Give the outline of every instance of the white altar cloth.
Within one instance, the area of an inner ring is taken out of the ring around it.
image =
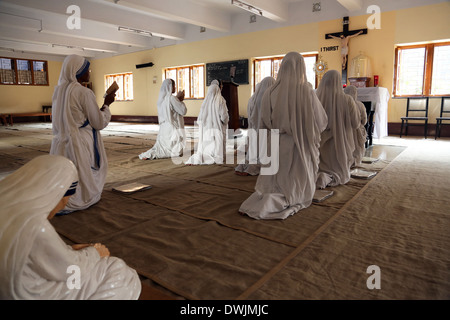
[[[381,87],[366,87],[364,88],[357,88],[358,94],[357,99],[362,102],[367,101],[372,102],[372,107],[374,110],[374,123],[373,138],[379,139],[383,137],[388,136],[388,130],[387,125],[388,121],[387,117],[388,109],[388,102],[390,97],[387,88]]]

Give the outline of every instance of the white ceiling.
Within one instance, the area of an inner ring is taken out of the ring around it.
[[[263,16],[257,16],[256,22],[249,23],[252,13],[232,5],[230,0],[0,0],[0,55],[37,54],[61,59],[68,54],[75,53],[90,58],[98,58],[182,43],[284,26],[338,18],[348,15],[364,14],[367,6],[378,2],[387,9],[393,1],[398,7],[400,2],[409,7],[413,3],[429,3],[434,1],[426,0],[385,0],[381,1],[367,0],[244,0],[245,2],[258,8],[263,12]],[[119,26],[150,32],[152,36],[138,34],[118,30]],[[80,25],[76,24],[76,12],[69,10],[71,5],[76,5],[79,9]],[[322,9],[320,12],[312,12],[312,5],[320,1]],[[206,30],[201,32],[201,26]]]

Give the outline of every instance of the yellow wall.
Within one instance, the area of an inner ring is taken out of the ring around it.
[[[440,4],[423,7],[407,9],[396,12],[394,44],[405,44],[419,42],[427,42],[450,39],[450,2],[445,2]],[[392,99],[389,108],[389,122],[401,122],[400,117],[405,115],[406,109],[406,99]],[[435,118],[439,116],[441,99],[435,98],[429,100],[429,123],[436,123]]]
[[[130,115],[157,116],[156,104],[162,79],[163,68],[169,67],[243,59],[249,59],[249,78],[252,82],[252,58],[285,54],[290,51],[306,52],[317,51],[330,68],[340,70],[340,51],[319,52],[321,47],[339,45],[339,41],[331,39],[325,40],[325,34],[342,31],[342,19],[331,20],[243,34],[161,48],[91,61],[91,80],[100,106],[104,90],[104,75],[113,73],[134,72],[134,102],[116,102],[110,107],[114,115]],[[381,14],[381,29],[368,30],[368,34],[359,36],[350,40],[348,62],[361,53],[370,57],[372,73],[379,75],[379,85],[387,88],[392,95],[395,45],[416,42],[450,39],[450,2],[444,2],[439,4],[387,12]],[[0,86],[1,105],[0,112],[9,111],[23,112],[28,111],[40,111],[41,105],[49,103],[60,73],[61,63],[49,61],[50,87]],[[399,122],[405,111],[406,100],[391,98],[389,102],[388,122]],[[239,86],[239,106],[241,116],[247,116],[247,103],[252,93],[252,84]],[[350,30],[365,28],[369,14],[360,16],[350,16]],[[202,100],[185,100],[188,109],[187,116],[197,117]],[[430,112],[430,121],[432,124],[439,111],[439,99],[431,99]],[[136,64],[153,62],[155,66],[136,70]],[[157,83],[152,83],[155,76]]]
[[[381,14],[381,29],[369,29],[367,34],[358,36],[349,40],[348,65],[348,69],[350,69],[352,59],[362,53],[369,58],[373,74],[379,75],[379,86],[388,88],[390,92],[392,87],[393,59],[393,50],[394,36],[393,32],[395,24],[395,12],[389,12]],[[340,31],[342,30],[342,19],[326,21],[320,24],[320,47],[339,45],[339,41],[332,39],[325,39],[325,34]],[[341,70],[340,47],[338,51],[319,52],[322,57],[328,64],[329,69]],[[352,30],[366,28],[366,23],[370,15],[350,17],[350,22],[349,29]],[[371,85],[373,85],[373,77],[371,77]]]
[[[308,52],[317,50],[318,42],[318,24],[309,24],[244,34],[167,47],[103,59],[95,60],[91,64],[93,88],[98,98],[98,104],[102,103],[102,96],[105,90],[104,79],[104,74],[118,73],[132,71],[134,76],[134,102],[115,102],[111,106],[111,113],[118,115],[157,115],[157,109],[156,104],[162,80],[163,69],[169,67],[252,58],[264,56],[285,54],[290,51]],[[251,95],[251,85],[239,85],[239,98],[240,114],[247,116],[247,102]],[[185,100],[188,111],[186,116],[197,116],[203,100]],[[136,69],[135,65],[148,62],[154,62],[154,67]],[[251,74],[252,63],[249,62],[249,73]],[[157,82],[153,83],[153,77],[157,77]],[[249,74],[250,83],[252,78]]]
[[[135,100],[131,102],[116,102],[112,107],[113,114],[130,115],[157,115],[156,103],[162,78],[162,70],[167,67],[241,59],[249,59],[250,63],[249,78],[252,82],[252,58],[284,54],[290,51],[306,52],[317,51],[328,65],[328,69],[341,70],[340,49],[336,51],[321,52],[320,48],[339,45],[339,41],[331,39],[325,40],[325,34],[342,31],[342,19],[326,21],[281,28],[232,36],[167,47],[105,59],[94,60],[93,64],[94,86],[97,96],[101,97],[104,91],[103,76],[109,73],[133,71],[135,79]],[[392,95],[395,44],[450,39],[449,19],[450,15],[450,4],[446,2],[439,4],[381,13],[381,29],[369,29],[367,34],[350,39],[348,62],[361,53],[370,58],[372,73],[379,75],[379,85],[387,88]],[[405,111],[405,99],[395,99],[391,98],[389,102],[388,122],[399,122]],[[239,85],[239,99],[240,115],[247,116],[247,102],[252,93],[250,85]],[[350,30],[366,28],[367,21],[371,14],[350,17]],[[197,116],[202,100],[187,100],[188,116]],[[432,124],[439,111],[439,99],[432,99],[430,105],[430,121]],[[134,65],[152,61],[154,67],[136,70]],[[157,81],[152,83],[156,75]]]
[[[42,112],[42,105],[51,105],[54,86],[56,86],[59,78],[62,62],[52,61],[48,61],[49,82],[49,86],[39,86],[17,85],[0,85],[0,113],[31,112]]]

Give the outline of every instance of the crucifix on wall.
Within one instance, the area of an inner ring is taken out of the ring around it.
[[[362,34],[367,34],[367,28],[363,29],[353,30],[349,30],[349,17],[343,17],[343,32],[330,33],[325,35],[325,39],[336,39],[340,41],[341,49],[341,53],[342,75],[342,83],[345,84],[347,83],[347,70],[348,60],[347,62],[348,53],[349,39],[358,36]]]

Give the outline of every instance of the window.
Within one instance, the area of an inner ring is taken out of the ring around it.
[[[256,85],[262,81],[266,77],[272,77],[276,79],[283,56],[279,57],[275,57],[260,59],[255,59],[253,63],[254,71],[254,86],[253,91],[255,91]]]
[[[400,46],[395,49],[395,65],[394,96],[423,96],[450,95],[450,42],[444,43],[433,43],[420,45],[406,46]]]
[[[43,85],[47,84],[47,79],[46,62],[42,61],[33,61],[33,68],[34,78],[35,84]]]
[[[17,60],[17,74],[18,84],[32,84],[32,80],[30,62],[27,60]]]
[[[255,59],[253,63],[254,63],[254,90],[258,83],[262,81],[265,77],[270,76],[276,79],[283,57],[284,56],[276,56],[278,57],[273,57],[261,59]],[[306,73],[308,81],[312,84],[313,88],[316,88],[316,76],[314,70],[314,64],[316,63],[318,55],[316,54],[304,54],[303,57],[305,62],[306,68]]]
[[[0,58],[0,84],[32,85],[48,85],[48,81],[47,62],[38,60],[19,59],[9,58]]]
[[[431,82],[431,95],[450,95],[450,45],[443,46],[435,46],[434,51],[433,64]]]
[[[15,59],[1,58],[0,68],[0,78],[1,84],[16,84],[15,67],[14,65]]]
[[[305,63],[306,69],[306,74],[308,82],[310,82],[314,89],[316,88],[317,84],[317,79],[316,74],[314,70],[314,66],[317,61],[319,55],[315,54],[311,54],[313,55],[303,55]]]
[[[165,79],[172,79],[176,82],[177,91],[185,90],[185,99],[204,99],[204,65],[191,65],[193,66],[176,67],[172,68],[168,68],[164,70]]]
[[[131,101],[134,99],[133,84],[133,73],[123,73],[121,74],[113,74],[105,76],[105,92],[109,87],[115,80],[119,87],[116,93],[115,100],[118,101]]]

